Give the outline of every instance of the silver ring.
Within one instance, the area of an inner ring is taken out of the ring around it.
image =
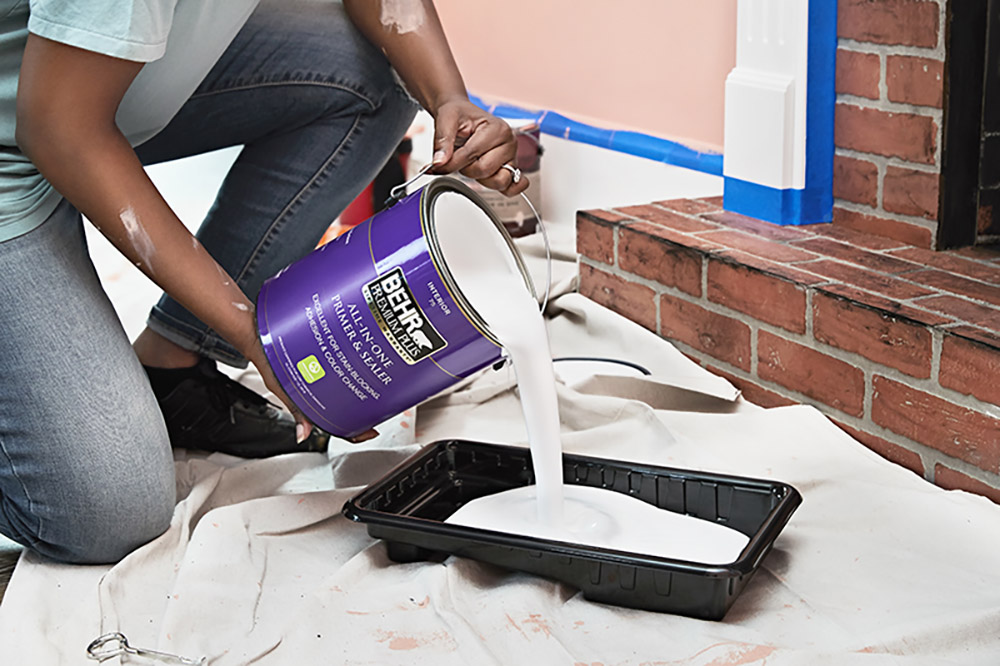
[[[522,175],[520,170],[512,165],[508,164],[503,164],[502,168],[506,169],[511,172],[512,176],[512,180],[513,184],[519,183]]]

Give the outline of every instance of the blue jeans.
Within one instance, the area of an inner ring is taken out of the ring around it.
[[[64,201],[42,226],[0,247],[0,533],[61,562],[113,562],[167,529],[175,501],[173,462],[165,426],[149,384],[89,259],[80,215]],[[216,201],[197,234],[202,243],[253,299],[262,281],[312,249],[332,220],[374,176],[401,139],[416,109],[399,85],[383,55],[355,31],[338,3],[277,0],[263,2],[196,92],[164,130],[136,150],[145,163],[164,161],[233,145],[246,146],[221,187]],[[246,363],[236,351],[171,299],[164,297],[150,315],[149,327],[184,347],[232,364]]]

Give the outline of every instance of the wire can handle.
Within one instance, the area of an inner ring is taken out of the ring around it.
[[[544,313],[549,300],[552,283],[552,254],[550,241],[545,224],[537,210],[525,192],[521,192],[520,195],[528,206],[537,220],[543,239],[546,261],[546,282],[542,302],[539,310]],[[436,165],[429,163],[420,168],[415,175],[403,183],[391,188],[389,198],[385,201],[386,208],[391,207],[400,201],[406,194],[408,187],[431,170]],[[508,170],[512,173],[513,183],[518,183],[522,176],[520,170],[509,164],[505,164],[501,167]]]

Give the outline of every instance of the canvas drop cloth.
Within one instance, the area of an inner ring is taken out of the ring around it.
[[[300,454],[249,462],[223,457],[177,457],[178,505],[169,531],[114,566],[82,567],[54,564],[24,553],[0,610],[0,662],[6,664],[85,665],[85,646],[100,633],[119,630],[135,645],[208,660],[214,666],[242,664],[477,664],[644,664],[666,666],[1000,664],[1000,508],[979,496],[941,490],[857,444],[813,408],[799,407],[764,410],[736,400],[732,386],[690,362],[666,341],[571,292],[551,302],[549,328],[554,356],[600,356],[633,360],[653,370],[652,378],[640,378],[562,367],[559,394],[566,452],[780,480],[794,485],[805,499],[758,572],[721,623],[594,604],[568,586],[454,557],[439,563],[393,564],[383,546],[339,514],[344,502],[425,443],[453,437],[524,445],[525,434],[511,370],[488,371],[385,425],[379,438],[363,445],[335,444],[329,455]],[[560,294],[572,286],[572,253],[557,253],[556,280]],[[527,240],[526,249],[537,261],[538,243]]]

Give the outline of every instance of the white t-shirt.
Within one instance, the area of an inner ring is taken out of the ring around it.
[[[0,242],[21,235],[40,225],[57,206],[61,198],[20,151],[14,141],[17,79],[28,32],[51,40],[114,57],[147,63],[129,88],[118,111],[117,123],[132,145],[138,145],[163,129],[198,86],[254,10],[259,0],[0,0]]]

